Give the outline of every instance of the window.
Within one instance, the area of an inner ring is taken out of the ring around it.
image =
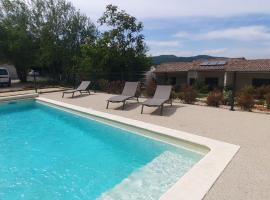
[[[195,84],[195,80],[197,79],[194,78],[190,78],[189,81],[189,85],[191,85],[191,86]]]
[[[259,87],[265,85],[270,85],[270,79],[253,79],[252,81],[252,85],[255,87]]]
[[[209,88],[211,90],[217,87],[218,87],[218,78],[205,78],[205,83]]]
[[[0,75],[8,75],[8,73],[6,69],[0,69]]]
[[[169,84],[174,85],[176,84],[176,77],[170,77],[169,80]]]

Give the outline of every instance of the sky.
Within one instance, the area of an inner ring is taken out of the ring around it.
[[[88,16],[89,16],[95,23],[105,10],[106,5],[111,4],[118,6],[121,9],[134,16],[145,25],[143,32],[149,50],[148,54],[153,56],[160,55],[192,56],[197,55],[205,55],[233,57],[245,57],[250,59],[261,58],[270,58],[270,0],[71,0],[75,7]]]

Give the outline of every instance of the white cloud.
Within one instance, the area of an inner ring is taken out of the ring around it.
[[[215,56],[236,57],[245,57],[249,59],[256,59],[260,58],[269,59],[270,45],[270,28],[260,25],[262,26],[243,26],[239,27],[231,28],[220,29],[203,33],[179,32],[170,36],[182,39],[190,39],[191,42],[202,42],[206,41],[210,44],[216,46],[220,43],[221,48],[214,48],[204,49],[202,44],[197,45],[197,49],[193,50],[189,50],[186,48],[190,47],[186,44],[181,47],[182,51],[178,51],[177,49],[171,49],[167,52],[174,53],[179,56],[192,56],[204,54],[209,55]],[[193,45],[189,46],[194,49]],[[219,39],[221,41],[215,41]]]
[[[148,40],[150,41],[146,41],[146,44],[151,47],[178,47],[180,46],[180,42],[175,40],[171,40],[167,41],[168,40],[163,41],[157,40]]]
[[[186,54],[188,53],[183,51],[181,52],[178,50],[181,49],[182,45],[178,40],[148,40],[150,41],[146,41],[146,43],[149,48],[149,55],[154,55],[152,56],[158,55],[162,55],[160,54],[167,55],[181,55]]]
[[[268,40],[270,40],[270,31],[267,27],[263,26],[242,26],[244,27],[230,28],[212,31],[205,33],[197,35],[197,38],[202,39],[207,39],[211,40],[216,39],[227,39],[232,40],[249,41]]]
[[[246,42],[259,41],[263,43],[261,44],[270,44],[270,29],[265,26],[259,25],[261,26],[257,26],[256,25],[252,26],[243,26],[239,27],[229,28],[214,30],[202,33],[197,33],[179,32],[171,36],[178,38],[186,39],[191,38],[194,40],[202,40],[200,41],[207,40],[219,40],[219,39],[223,40],[242,41]]]
[[[75,6],[92,18],[96,19],[101,16],[102,12],[105,10],[105,6],[109,4],[114,4],[125,10],[129,13],[141,19],[144,18],[157,18],[180,17],[203,16],[221,17],[226,16],[231,16],[249,14],[269,14],[270,10],[270,0],[202,0],[166,0],[168,1],[160,0],[95,0],[91,1],[87,0],[71,0]]]
[[[227,51],[220,55],[218,56],[235,57],[246,57],[248,59],[269,59],[269,56],[270,48],[264,47],[266,48],[243,48],[239,47],[237,48],[231,48],[227,50]]]
[[[222,48],[218,49],[213,49],[203,50],[201,54],[212,55],[219,56],[224,55],[227,51],[229,49],[225,48]]]
[[[270,11],[270,0],[166,0],[168,1],[160,0],[95,0],[91,1],[87,0],[70,0],[74,5],[93,20],[97,20],[105,10],[106,5],[111,4],[117,5],[121,9],[125,10],[132,15],[143,21],[147,19],[152,20],[170,20],[170,18],[177,18],[180,20],[186,20],[192,24],[192,19],[201,19],[201,17],[235,17],[253,14],[260,15],[269,15]],[[172,35],[165,35],[166,41],[147,41],[150,48],[150,53],[154,55],[163,54],[174,54],[180,56],[189,56],[206,53],[214,55],[229,56],[233,57],[244,56],[252,58],[256,57],[261,58],[269,57],[270,47],[270,27],[254,25],[256,26],[242,26],[234,28],[228,28],[212,30],[207,32],[197,29],[198,33],[191,32],[191,33],[182,31]],[[196,50],[189,50],[195,48],[193,42],[206,40],[221,40],[220,46],[212,49],[205,49],[211,47],[203,46],[196,44]],[[165,30],[166,28],[158,25],[149,23],[145,30],[156,30],[161,29]],[[235,41],[240,41],[243,46],[237,46],[239,43],[234,44]],[[230,48],[222,44],[227,40]],[[165,34],[174,29],[169,26],[170,30],[164,33]],[[178,41],[186,40],[182,44]],[[188,45],[187,42],[192,42]],[[245,48],[249,45],[250,48]],[[258,43],[251,43],[255,41]],[[211,23],[207,26],[210,27]],[[211,28],[216,28],[212,26]]]

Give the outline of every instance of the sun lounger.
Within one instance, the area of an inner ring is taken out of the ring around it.
[[[137,82],[126,82],[123,90],[121,95],[111,97],[111,98],[107,100],[107,104],[106,108],[108,109],[109,103],[118,103],[122,102],[123,104],[122,109],[124,109],[125,104],[127,100],[133,99],[135,98],[138,102],[138,97],[136,97],[136,93],[137,89],[139,83]]]
[[[170,97],[172,88],[172,86],[168,85],[158,85],[157,87],[153,98],[149,99],[142,103],[141,112],[142,115],[144,106],[153,107],[159,107],[160,109],[160,115],[164,114],[163,113],[163,105],[166,103],[170,103],[172,107],[172,101]]]
[[[63,92],[62,97],[63,98],[65,94],[72,94],[72,98],[73,98],[75,93],[78,92],[79,92],[81,96],[83,93],[88,93],[90,96],[90,90],[88,88],[91,82],[92,81],[82,81],[80,85],[79,85],[77,89],[66,91]]]

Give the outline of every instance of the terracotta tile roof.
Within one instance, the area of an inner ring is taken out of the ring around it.
[[[174,62],[170,63],[165,63],[161,64],[156,67],[155,73],[172,72],[184,72],[192,70],[196,68],[196,64],[198,64],[195,62]]]
[[[270,59],[265,59],[249,60],[231,59],[228,64],[230,64],[226,67],[226,71],[230,71],[255,72],[270,72]]]
[[[228,62],[224,65],[202,66],[201,65],[204,61],[184,62],[164,63],[160,65],[158,65],[155,71],[155,73],[177,72],[198,71],[218,71],[222,70],[227,71],[251,72],[270,72],[270,59],[247,60],[243,58],[233,58],[225,60]]]

